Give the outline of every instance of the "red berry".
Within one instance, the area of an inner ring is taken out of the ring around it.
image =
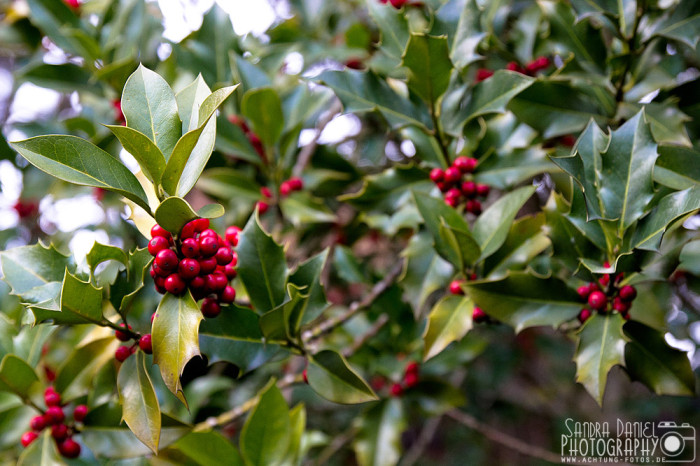
[[[260,192],[263,197],[267,199],[271,199],[272,198],[272,194],[269,188],[265,186],[264,186],[260,188]]]
[[[229,226],[225,232],[225,239],[234,247],[238,246],[239,234],[241,229],[236,226]]]
[[[444,176],[445,174],[443,170],[439,168],[435,168],[431,170],[430,175],[429,175],[431,180],[436,183],[440,182],[444,180]]]
[[[467,211],[472,213],[475,215],[479,215],[482,211],[482,207],[480,201],[476,200],[470,200],[469,203],[472,203],[467,205]]]
[[[25,448],[30,445],[33,441],[37,439],[38,437],[37,433],[36,433],[32,431],[28,431],[23,434],[21,438],[21,443]]]
[[[155,236],[149,241],[148,246],[148,250],[151,255],[155,256],[161,251],[169,248],[170,243],[168,239],[162,236]]]
[[[599,291],[594,291],[590,293],[588,299],[588,303],[591,308],[595,310],[602,310],[606,306],[607,302],[607,297],[603,292]]]
[[[214,256],[219,248],[218,239],[208,236],[200,237],[199,244],[200,256],[207,258]]]
[[[201,309],[202,314],[206,317],[211,318],[218,316],[221,311],[220,305],[215,299],[211,298],[205,298],[202,304]]]
[[[139,341],[139,347],[144,353],[148,354],[152,354],[152,339],[151,334],[146,334],[141,337]]]
[[[51,433],[53,438],[58,442],[59,442],[67,438],[68,434],[68,429],[66,425],[64,424],[60,424],[52,426]]]
[[[404,382],[407,388],[410,388],[418,384],[419,380],[419,377],[417,373],[411,372],[407,372],[404,377]]]
[[[582,299],[586,300],[588,297],[591,291],[589,285],[582,285],[584,286],[580,286],[577,290],[577,292],[581,299]]]
[[[398,9],[399,9],[403,6],[409,1],[407,0],[390,0],[391,5],[395,8]]]
[[[494,73],[492,70],[484,68],[479,68],[476,73],[475,82],[478,83],[487,79],[491,77]]]
[[[229,280],[231,280],[237,276],[237,272],[235,268],[235,266],[232,260],[232,262],[228,264],[223,267],[223,272]]]
[[[636,298],[637,294],[636,290],[633,286],[629,285],[625,285],[620,289],[619,294],[620,299],[624,301],[630,302],[634,300]]]
[[[180,249],[182,254],[187,258],[196,258],[199,254],[199,244],[197,240],[193,238],[188,238],[184,240],[183,239],[182,244]]]
[[[218,264],[223,266],[229,264],[233,259],[233,254],[230,248],[224,247],[225,248],[220,248],[216,251],[215,256],[217,263]]]
[[[450,283],[449,290],[451,294],[456,295],[463,295],[464,293],[463,289],[461,287],[462,282],[458,280],[455,280]]]
[[[453,198],[457,200],[461,197],[461,193],[462,194],[460,190],[456,188],[452,188],[446,192],[445,195],[446,199],[448,197]]]
[[[196,235],[195,228],[196,224],[194,220],[185,224],[182,229],[178,237],[182,240],[192,238]]]
[[[357,58],[353,58],[349,59],[345,62],[345,66],[351,69],[360,70],[364,68],[363,64],[361,60]]]
[[[443,181],[438,181],[440,182],[436,182],[436,186],[440,189],[441,192],[446,192],[450,187],[448,184]]]
[[[291,177],[288,181],[291,187],[294,191],[298,191],[302,190],[304,185],[303,180],[299,177]]]
[[[595,283],[593,282],[589,284],[589,293],[596,291],[600,291],[600,289],[598,285]]]
[[[454,197],[446,197],[445,199],[445,203],[451,207],[456,208],[459,204],[459,199]]]
[[[194,220],[193,219],[195,232],[203,232],[208,229],[210,228],[210,220],[206,218],[198,218]]]
[[[43,430],[46,426],[46,422],[43,416],[36,416],[32,418],[30,422],[30,426],[32,430],[39,431]]]
[[[472,172],[475,170],[478,164],[478,160],[474,158],[468,158],[467,163],[467,172],[471,173]]]
[[[510,61],[506,66],[506,69],[512,71],[519,72],[517,73],[525,74],[525,69],[515,62]]]
[[[419,369],[419,367],[418,363],[414,362],[412,362],[408,364],[405,369],[405,373],[418,373]]]
[[[580,311],[580,312],[578,316],[579,322],[583,323],[590,318],[592,314],[590,310],[586,308],[585,308]]]
[[[532,75],[539,71],[539,68],[536,62],[537,61],[531,61],[525,65],[525,69],[527,73],[528,74]]]
[[[189,284],[190,289],[194,291],[200,291],[204,289],[205,285],[205,280],[203,276],[199,276],[192,279]]]
[[[453,163],[453,166],[457,168],[461,173],[468,173],[469,169],[469,158],[465,156],[458,156]]]
[[[609,274],[604,274],[600,279],[599,281],[601,285],[605,287],[608,286],[609,282],[610,282],[610,278]]]
[[[158,267],[164,271],[172,272],[172,271],[176,270],[179,261],[177,255],[173,250],[169,249],[165,249],[157,253],[154,262]],[[158,270],[155,271],[158,273]]]
[[[119,340],[125,342],[129,340],[130,340],[130,336],[126,333],[119,330],[115,330],[115,337]],[[120,327],[125,327],[125,326],[124,322],[120,323]],[[130,330],[133,328],[129,325],[128,328]]]
[[[305,368],[302,373],[302,375],[304,383],[309,384],[307,373],[307,369]]]
[[[215,271],[217,266],[217,262],[215,257],[211,257],[207,259],[199,259],[200,271],[200,275],[204,275],[209,274]]]
[[[469,198],[473,198],[475,196],[477,189],[477,185],[472,181],[464,181],[461,186],[461,190],[465,197]]]
[[[196,259],[190,258],[186,258],[181,260],[178,266],[178,273],[180,277],[184,280],[189,281],[193,279],[199,275],[201,269],[200,264]]]
[[[115,352],[115,357],[119,362],[123,362],[131,355],[131,351],[129,347],[125,346],[119,346]]]
[[[51,388],[50,387],[50,392],[48,388],[44,395],[44,400],[47,406],[59,406],[61,402],[61,396]]]
[[[630,308],[632,303],[622,300],[619,296],[614,298],[613,303],[613,309],[616,311],[620,312],[622,314],[627,312]]]
[[[186,288],[186,284],[179,274],[173,273],[165,279],[164,288],[165,286],[166,291],[174,295],[179,295],[183,293]]]
[[[211,292],[217,293],[223,291],[228,284],[228,280],[224,274],[220,272],[215,272],[210,274],[205,277],[205,289]]]
[[[487,197],[490,191],[490,186],[485,184],[477,184],[476,187],[476,192],[478,196],[483,197]]]
[[[47,425],[53,425],[62,423],[64,421],[65,417],[63,410],[60,406],[51,406],[47,408],[44,417]]]
[[[403,393],[403,388],[399,383],[395,383],[391,385],[390,391],[391,395],[395,397],[400,397]]]
[[[70,437],[62,442],[58,445],[58,449],[61,455],[67,458],[76,458],[80,456],[81,446]]]
[[[76,406],[73,413],[73,417],[76,422],[82,422],[85,418],[86,417],[88,412],[88,408],[86,405],[82,404],[77,406]]]
[[[445,170],[445,182],[450,183],[448,184],[453,184],[459,181],[461,177],[461,173],[460,172],[457,168],[453,167],[450,167]]]
[[[219,296],[219,298],[221,302],[229,304],[234,302],[236,294],[235,289],[231,286],[226,286]]]
[[[478,307],[474,307],[473,310],[472,314],[472,318],[473,322],[478,323],[480,323],[486,321],[488,317],[481,308]]]
[[[544,56],[543,56],[536,58],[534,61],[535,67],[536,65],[537,70],[540,70],[548,68],[550,66],[551,62],[549,58]]]
[[[171,233],[156,223],[151,229],[151,236],[152,238],[158,236],[163,237],[169,240],[171,237]]]
[[[165,270],[158,266],[158,264],[154,261],[151,267],[151,268],[156,276],[164,278],[168,276],[171,272],[172,271]]]
[[[258,201],[256,205],[258,210],[261,215],[265,214],[269,208],[269,204],[266,204],[268,203],[262,201]]]
[[[64,0],[65,4],[70,7],[74,9],[78,9],[80,6],[80,0]]]

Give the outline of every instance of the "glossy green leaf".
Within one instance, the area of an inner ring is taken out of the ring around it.
[[[2,268],[3,279],[12,289],[13,294],[21,296],[35,288],[40,287],[52,282],[62,282],[66,270],[75,271],[75,264],[73,258],[69,256],[65,256],[56,250],[53,245],[45,246],[40,242],[34,245],[17,247],[0,252],[0,264]]]
[[[481,82],[475,86],[469,99],[460,115],[465,123],[479,116],[494,113],[502,113],[506,111],[506,106],[511,99],[526,89],[535,81],[529,77],[519,73],[504,70],[500,70],[488,79]]]
[[[409,39],[409,29],[405,16],[390,5],[370,0],[366,0],[366,4],[370,15],[381,31],[381,49],[390,57],[394,58],[398,61],[403,54]]]
[[[672,193],[662,198],[654,209],[645,217],[640,221],[632,239],[630,248],[637,248],[658,251],[663,236],[666,230],[673,221],[700,208],[700,185],[695,187]]]
[[[180,197],[173,196],[167,198],[161,202],[155,212],[155,218],[159,225],[174,234],[178,234],[184,225],[191,220],[198,218],[209,218],[209,219],[221,217],[224,213],[224,208],[218,204],[210,204],[195,212],[186,200]]]
[[[119,393],[119,398],[123,411],[122,417],[133,433],[157,455],[161,426],[161,415],[159,403],[152,383],[145,366],[145,355],[142,351],[138,351],[121,364],[117,380],[117,385]]]
[[[167,293],[162,299],[156,311],[156,316],[153,321],[152,328],[153,362],[158,365],[164,382],[170,391],[186,404],[183,394],[180,378],[185,366],[190,359],[200,355],[198,340],[198,331],[200,323],[203,319],[201,311],[189,292],[181,296],[177,296]]]
[[[408,125],[412,125],[429,129],[433,128],[427,107],[412,101],[398,94],[383,80],[373,73],[348,70],[349,71],[324,71],[317,79],[320,83],[330,87],[341,101],[346,113],[362,113],[376,111],[380,112],[386,119],[393,129],[398,129]]]
[[[514,221],[501,248],[488,258],[484,264],[485,276],[491,279],[503,278],[509,270],[518,270],[526,268],[534,258],[547,249],[552,243],[545,233],[545,220],[544,215],[540,214],[535,216],[525,217]]]
[[[0,336],[0,347],[4,347],[10,349],[12,353],[24,360],[32,367],[36,367],[41,359],[44,345],[47,340],[57,329],[51,326],[31,326],[27,325],[22,327],[18,333],[12,337],[11,342],[4,341],[4,337]],[[0,327],[5,321],[0,319]],[[1,352],[0,357],[5,356]],[[8,332],[15,332],[8,329]],[[0,330],[0,334],[2,334],[3,330]],[[6,332],[5,336],[10,336]]]
[[[506,239],[511,225],[518,212],[529,198],[533,195],[536,189],[534,186],[529,186],[518,189],[503,196],[486,209],[478,218],[473,227],[473,237],[479,245],[481,252],[480,258],[483,259],[491,255],[499,249]]]
[[[420,316],[428,298],[435,291],[446,288],[454,274],[454,269],[450,263],[439,256],[432,247],[429,233],[425,231],[412,236],[407,247],[402,251],[401,256],[407,260],[405,271],[400,282],[404,291],[404,299],[412,305],[416,317]]]
[[[288,449],[290,438],[290,416],[286,401],[273,381],[260,393],[260,399],[247,418],[240,435],[240,449],[246,464],[261,465],[276,465],[282,462]]]
[[[402,58],[402,65],[408,68],[409,72],[408,85],[413,90],[429,104],[435,103],[447,89],[452,68],[446,36],[436,37],[412,33],[409,40]]]
[[[472,314],[474,307],[472,300],[468,297],[460,296],[447,296],[439,301],[433,308],[428,317],[428,322],[423,334],[424,346],[424,352],[423,361],[427,360],[435,356],[444,350],[448,345],[454,341],[460,340],[472,327]]]
[[[687,353],[668,346],[664,339],[663,334],[639,322],[629,321],[623,326],[624,335],[629,338],[629,342],[625,345],[625,366],[632,379],[642,382],[659,395],[685,395],[692,396],[695,392],[695,378]]]
[[[649,123],[651,132],[654,140],[660,144],[665,143],[692,148],[692,145],[685,127],[686,123],[692,120],[689,116],[680,111],[676,104],[668,103],[670,102],[660,103],[654,102],[644,105],[646,119]],[[700,15],[698,15],[699,20],[698,23],[700,26]]]
[[[74,42],[63,34],[62,29],[67,26],[76,28],[80,26],[80,19],[65,3],[48,0],[28,0],[32,21],[35,24],[55,43],[64,50],[73,53],[77,52]]]
[[[696,240],[687,243],[682,249],[680,256],[680,260],[681,262],[678,267],[679,269],[688,271],[696,275],[700,275],[700,241]]]
[[[424,171],[414,166],[402,166],[398,165],[378,174],[365,177],[362,189],[355,193],[344,195],[339,198],[342,202],[348,202],[356,208],[364,210],[378,210],[394,212],[400,208],[411,195],[411,190],[427,192],[433,189],[434,185],[426,176]]]
[[[110,335],[109,337],[96,339],[78,347],[68,355],[56,371],[55,388],[66,402],[84,395],[92,386],[93,380],[106,364],[111,364],[114,359],[114,353],[120,342]]]
[[[102,244],[97,242],[95,242],[89,252],[86,256],[86,260],[92,274],[94,274],[95,268],[101,263],[111,260],[117,261],[125,266],[128,266],[129,260],[127,253],[122,249],[115,246]]]
[[[124,87],[121,104],[124,115],[128,126],[142,133],[155,143],[168,161],[181,135],[181,123],[178,113],[176,98],[168,83],[158,74],[140,64],[138,69],[130,76]]]
[[[44,308],[39,304],[30,307],[35,317],[37,323],[52,320],[54,324],[63,324],[72,325],[76,324],[97,323],[103,321],[102,310],[102,289],[98,289],[88,282],[84,282],[66,271],[63,281],[60,297],[60,307],[56,310]]]
[[[302,318],[302,323],[308,322],[319,316],[328,306],[323,284],[321,282],[321,275],[323,270],[326,266],[328,255],[328,248],[303,262],[289,275],[288,283],[292,284],[301,289],[303,288],[304,293],[309,295]]]
[[[313,355],[307,370],[309,385],[321,396],[336,403],[351,404],[362,403],[378,399],[376,395],[366,382],[351,368],[343,356],[333,350],[324,350]]]
[[[481,16],[481,12],[475,0],[468,0],[463,2],[451,2],[457,7],[463,6],[460,11],[455,11],[447,8],[450,2],[448,2],[436,12],[436,19],[454,23],[454,30],[451,29],[447,31],[450,44],[450,57],[457,68],[460,70],[482,57],[478,53],[478,46],[486,34],[482,29],[480,22]]]
[[[278,141],[282,133],[284,126],[284,119],[280,97],[274,89],[270,88],[261,88],[246,92],[243,98],[241,109],[243,114],[250,122],[253,130],[260,138],[265,148],[272,148]]]
[[[147,270],[150,265],[153,258],[146,248],[138,249],[129,252],[129,258],[127,270],[120,272],[115,282],[110,289],[110,300],[113,306],[117,309],[124,315],[129,312],[138,295],[139,291],[144,287],[144,280],[147,275]]]
[[[696,47],[700,38],[700,5],[697,0],[685,0],[668,9],[664,19],[658,22],[652,27],[651,36],[662,36],[682,43],[694,50]]]
[[[211,93],[210,89],[200,74],[194,81],[176,94],[179,116],[182,122],[182,134],[195,129],[199,126],[199,110],[202,104]]]
[[[599,405],[602,405],[603,397],[609,371],[616,365],[624,365],[624,356],[626,339],[622,331],[624,321],[619,314],[605,315],[596,314],[589,318],[578,333],[578,343],[574,359],[577,366],[576,380],[584,385],[588,392],[595,398]]]
[[[289,449],[286,455],[288,461],[292,464],[298,464],[300,458],[303,454],[302,450],[306,425],[306,410],[303,403],[300,403],[290,410],[290,436]]]
[[[658,148],[659,156],[656,162],[653,173],[654,181],[668,187],[679,190],[690,188],[700,184],[700,153],[694,150],[680,147],[665,145],[660,145]]]
[[[236,249],[238,256],[238,264],[237,268],[239,276],[247,291],[255,310],[262,313],[268,311],[281,304],[285,298],[285,287],[288,271],[282,247],[275,242],[272,237],[265,233],[259,223],[257,216],[251,216],[239,238],[239,243]]]
[[[287,287],[290,299],[282,304],[263,314],[260,318],[260,327],[266,339],[270,341],[295,341],[298,337],[299,329],[302,317],[308,301],[308,293],[292,284]]]
[[[150,211],[146,194],[135,176],[121,163],[111,155],[86,140],[74,136],[52,135],[46,135],[11,143],[12,147],[31,163],[43,171],[57,178],[74,184],[97,187],[113,191],[127,198],[146,210]]]
[[[206,170],[199,179],[197,183],[197,188],[210,196],[228,200],[234,199],[242,201],[254,202],[260,199],[260,186],[253,180],[239,171],[229,168],[220,167]],[[258,162],[259,157],[256,155]]]
[[[33,368],[27,364],[27,362],[12,354],[5,355],[0,363],[0,391],[4,391],[13,393],[25,400],[29,398],[32,387],[39,379]]]
[[[580,299],[575,291],[567,287],[566,283],[556,278],[541,278],[522,272],[511,272],[505,278],[495,281],[487,281],[467,282],[465,285],[468,295],[473,299],[474,303],[486,313],[514,327],[517,333],[528,327],[539,326],[548,326],[557,327],[561,324],[576,317],[582,306]]]
[[[192,432],[177,441],[171,448],[175,449],[184,455],[195,464],[199,466],[241,466],[244,464],[239,452],[233,444],[221,434],[216,431],[211,431],[207,432]]]
[[[161,151],[150,138],[141,132],[128,126],[114,125],[106,125],[119,140],[123,148],[135,158],[144,174],[153,184],[159,184],[162,175],[165,168],[166,161],[165,157]]]
[[[397,464],[402,453],[401,436],[408,424],[401,401],[396,398],[389,398],[374,405],[358,420],[359,430],[353,446],[355,450],[358,463],[363,466],[388,466]]]
[[[47,429],[37,439],[22,452],[17,462],[17,466],[63,466],[66,464],[59,454],[55,441],[51,435],[51,430]]]
[[[556,166],[546,157],[545,151],[539,147],[535,146],[524,149],[514,149],[510,151],[498,151],[479,163],[479,168],[475,176],[475,182],[487,184],[494,188],[505,190],[513,187],[542,173],[557,170]]]

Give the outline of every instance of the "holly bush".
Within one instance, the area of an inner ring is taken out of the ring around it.
[[[700,209],[699,94],[700,1],[688,0],[558,0],[361,0],[279,2],[277,19],[264,34],[235,35],[229,16],[215,3],[197,29],[178,42],[164,38],[158,5],[141,0],[22,0],[2,3],[2,51],[13,77],[13,92],[27,82],[66,95],[54,113],[29,122],[3,117],[2,158],[22,174],[24,191],[14,207],[19,221],[3,232],[0,332],[0,446],[3,460],[29,464],[387,464],[438,461],[447,464],[555,461],[563,419],[593,420],[606,418],[698,420],[697,359],[668,344],[684,340],[693,354],[698,342],[700,250],[696,212]],[[54,205],[80,195],[104,209],[103,221],[85,227],[105,238],[77,254],[72,230],[56,228],[44,216]]]

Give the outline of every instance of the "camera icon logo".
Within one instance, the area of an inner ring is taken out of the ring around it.
[[[696,457],[696,433],[695,428],[686,423],[678,425],[670,420],[665,422],[660,422],[657,427],[657,433],[660,438],[659,444],[661,452],[665,455],[664,462],[670,462],[687,463],[694,462]]]

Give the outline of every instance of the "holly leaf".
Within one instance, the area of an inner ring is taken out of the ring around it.
[[[609,371],[616,365],[624,365],[624,355],[626,339],[622,331],[622,327],[625,321],[619,314],[606,315],[596,314],[587,320],[582,328],[577,332],[578,342],[574,360],[577,366],[576,380],[582,384],[601,406]]]
[[[57,391],[61,394],[64,401],[69,401],[84,395],[92,386],[94,379],[104,366],[113,361],[115,351],[120,343],[111,335],[106,338],[99,338],[79,346],[67,356],[57,370],[54,385]]]
[[[399,165],[388,169],[378,174],[365,177],[362,189],[357,192],[341,196],[339,200],[349,203],[358,209],[367,210],[379,210],[393,213],[403,205],[411,194],[411,190],[428,192],[433,188],[433,184],[426,176],[424,171],[412,165],[408,166]]]
[[[520,73],[504,70],[498,70],[490,78],[479,83],[474,87],[470,95],[466,95],[467,103],[459,113],[457,118],[465,124],[476,117],[493,113],[504,113],[506,110],[506,106],[512,99],[530,86],[534,81],[533,79]]]
[[[118,262],[125,266],[128,266],[129,260],[127,253],[122,249],[116,246],[106,245],[96,242],[95,242],[86,257],[87,264],[90,268],[90,273],[94,276],[95,269],[99,264],[109,260],[113,260]]]
[[[381,33],[381,40],[380,44],[381,50],[394,59],[398,63],[403,54],[409,39],[409,30],[408,23],[404,15],[390,5],[370,0],[366,0],[366,4],[370,15],[374,22],[378,26]]]
[[[426,361],[442,352],[448,345],[454,341],[461,340],[472,327],[472,316],[474,304],[469,297],[459,296],[447,296],[442,299],[434,306],[429,315],[427,325],[423,334],[424,346],[424,353],[423,360]]]
[[[158,365],[164,382],[168,389],[186,405],[186,401],[182,389],[180,378],[185,366],[192,358],[200,355],[198,340],[198,328],[203,317],[199,308],[189,292],[181,296],[177,296],[167,293],[162,299],[156,311],[156,315],[153,321],[152,328],[153,362]]]
[[[135,158],[144,174],[152,183],[158,185],[165,167],[166,159],[161,151],[149,137],[137,130],[127,126],[115,125],[106,125],[119,140],[123,148]]]
[[[328,248],[323,251],[315,255],[299,265],[296,270],[289,275],[288,284],[292,284],[301,289],[309,296],[306,302],[304,311],[301,317],[301,323],[309,322],[319,316],[328,306],[324,288],[321,282],[321,275],[323,270],[326,266],[326,262],[328,257]]]
[[[659,157],[656,162],[653,173],[654,181],[663,185],[677,190],[681,190],[693,187],[700,184],[700,153],[694,150],[682,147],[663,145],[658,146]]]
[[[307,370],[308,383],[320,396],[336,403],[349,404],[354,404],[377,400],[377,396],[369,386],[349,365],[343,356],[333,350],[323,350],[313,355]]]
[[[502,246],[484,262],[484,271],[486,277],[492,280],[505,276],[509,270],[523,269],[529,265],[531,261],[550,246],[551,242],[544,231],[545,219],[543,213],[534,216],[524,217],[513,222]]]
[[[696,47],[700,38],[700,3],[696,0],[684,0],[668,10],[663,19],[654,24],[649,33],[651,37],[660,36],[668,38],[684,44],[694,50]]]
[[[408,86],[430,105],[434,104],[444,93],[447,89],[451,72],[453,68],[449,54],[446,36],[435,37],[422,34],[412,33],[402,57],[402,65],[409,69]]]
[[[71,325],[102,322],[102,289],[95,288],[91,283],[81,281],[66,269],[61,289],[58,309],[46,307],[41,303],[30,306],[37,323],[52,320],[54,324]]]
[[[282,462],[288,449],[290,438],[290,421],[289,410],[286,402],[273,379],[260,394],[259,401],[248,416],[241,432],[240,441],[241,454],[247,464],[255,464],[276,465]]]
[[[268,341],[294,341],[297,339],[302,317],[307,304],[309,295],[303,290],[290,283],[287,287],[290,299],[282,304],[263,314],[260,318],[260,327],[265,337]]]
[[[241,108],[242,114],[250,121],[253,130],[260,138],[265,148],[272,148],[278,141],[284,128],[284,119],[280,97],[274,89],[270,88],[260,88],[247,91],[243,97]]]
[[[76,269],[72,256],[66,256],[57,251],[53,245],[46,246],[39,242],[33,245],[17,247],[0,252],[0,265],[2,269],[3,279],[12,289],[12,294],[22,297],[33,289],[55,282],[62,282],[66,269],[72,272]]]
[[[145,355],[142,351],[138,351],[133,355],[126,359],[121,365],[117,379],[117,385],[119,393],[119,399],[123,412],[122,417],[136,437],[151,449],[157,455],[161,428],[161,415],[159,403],[152,383],[145,365]]]
[[[115,308],[123,315],[127,314],[136,297],[138,292],[143,288],[147,269],[150,265],[153,258],[146,248],[138,249],[129,252],[128,267],[118,275],[117,279],[110,289],[110,301]]]
[[[428,298],[433,292],[445,288],[454,274],[454,269],[450,263],[440,257],[433,248],[430,242],[429,232],[420,232],[412,236],[407,247],[400,254],[407,259],[404,273],[400,282],[404,291],[404,299],[411,304],[416,318],[421,315],[424,306]]]
[[[582,306],[578,294],[567,287],[566,283],[556,278],[541,278],[522,272],[510,272],[505,278],[495,281],[484,281],[468,282],[464,285],[475,304],[487,314],[514,327],[517,333],[532,326],[549,326],[556,327],[569,320],[575,318]]]
[[[237,449],[223,435],[216,431],[210,431],[206,432],[192,432],[182,438],[170,447],[185,455],[190,460],[199,466],[243,466],[243,461]]]
[[[239,237],[239,243],[236,250],[238,255],[238,264],[237,268],[239,276],[244,285],[254,307],[259,312],[266,312],[281,304],[286,296],[285,287],[288,271],[282,247],[275,242],[272,237],[266,234],[261,227],[257,215],[251,217]]]
[[[188,202],[181,197],[171,196],[162,201],[156,210],[155,217],[158,224],[173,234],[177,235],[185,224],[194,219],[199,218],[207,218],[211,219],[221,217],[224,213],[224,207],[218,204],[209,204],[201,208],[195,212]]]
[[[387,466],[397,464],[401,455],[401,435],[408,425],[401,400],[394,398],[389,398],[378,403],[368,409],[358,420],[358,432],[353,445],[355,450],[358,463],[363,466]]]
[[[25,400],[29,400],[33,385],[39,381],[39,378],[34,370],[27,362],[12,354],[5,355],[0,363],[0,391],[10,392],[15,394]]]

